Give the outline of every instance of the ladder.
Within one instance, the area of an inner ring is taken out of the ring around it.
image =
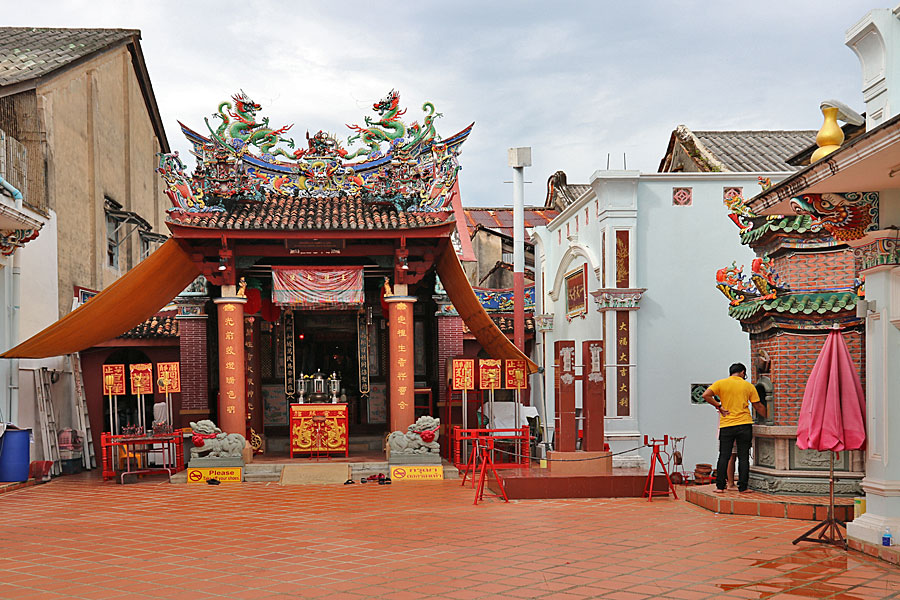
[[[69,354],[70,365],[73,373],[75,397],[75,414],[78,428],[81,435],[83,444],[82,451],[83,465],[85,469],[89,470],[96,467],[96,458],[84,386],[82,367],[79,353]]]
[[[57,425],[52,403],[50,373],[45,366],[34,370],[36,403],[38,411],[43,452],[43,460],[52,461],[52,466],[50,472],[51,476],[61,474],[61,466],[57,435]]]

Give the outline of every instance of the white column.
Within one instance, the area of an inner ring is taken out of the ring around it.
[[[874,311],[870,310],[866,322],[866,418],[867,428],[866,475],[861,484],[866,493],[866,513],[847,525],[848,537],[880,546],[882,533],[888,525],[896,538],[900,530],[900,404],[898,400],[900,396],[900,266],[882,266],[866,271],[866,300],[875,302]]]

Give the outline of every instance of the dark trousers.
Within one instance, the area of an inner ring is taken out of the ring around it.
[[[748,489],[749,477],[749,453],[752,441],[752,424],[739,425],[721,428],[719,432],[719,452],[716,483],[717,488],[722,490],[726,489],[726,477],[728,464],[732,454],[733,444],[737,444],[738,489],[742,491]]]

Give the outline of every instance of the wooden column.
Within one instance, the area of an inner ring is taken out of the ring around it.
[[[225,433],[237,433],[246,436],[247,425],[244,331],[243,306],[246,302],[246,298],[232,297],[224,297],[213,300],[218,308],[218,344],[219,382],[218,425]]]
[[[385,296],[384,301],[389,305],[389,361],[390,390],[389,397],[390,431],[406,431],[408,426],[415,421],[414,402],[414,384],[413,307],[416,298],[412,296]]]
[[[576,450],[577,425],[575,414],[575,342],[571,340],[554,341],[556,392],[556,408],[557,422],[555,434],[556,450],[563,452],[572,452]]]
[[[603,342],[599,340],[587,340],[583,342],[582,353],[583,371],[582,384],[582,398],[584,422],[584,436],[582,450],[589,451],[604,451],[605,385],[605,373],[603,357]]]

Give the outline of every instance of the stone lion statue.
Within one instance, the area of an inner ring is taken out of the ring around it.
[[[439,419],[428,416],[422,416],[413,424],[408,427],[407,432],[395,431],[387,438],[391,454],[418,454],[439,453],[440,447],[438,442],[440,423]]]
[[[234,433],[225,433],[210,420],[202,420],[198,422],[189,422],[193,432],[192,440],[194,445],[190,452],[192,459],[207,457],[241,457],[245,442],[244,436]]]

